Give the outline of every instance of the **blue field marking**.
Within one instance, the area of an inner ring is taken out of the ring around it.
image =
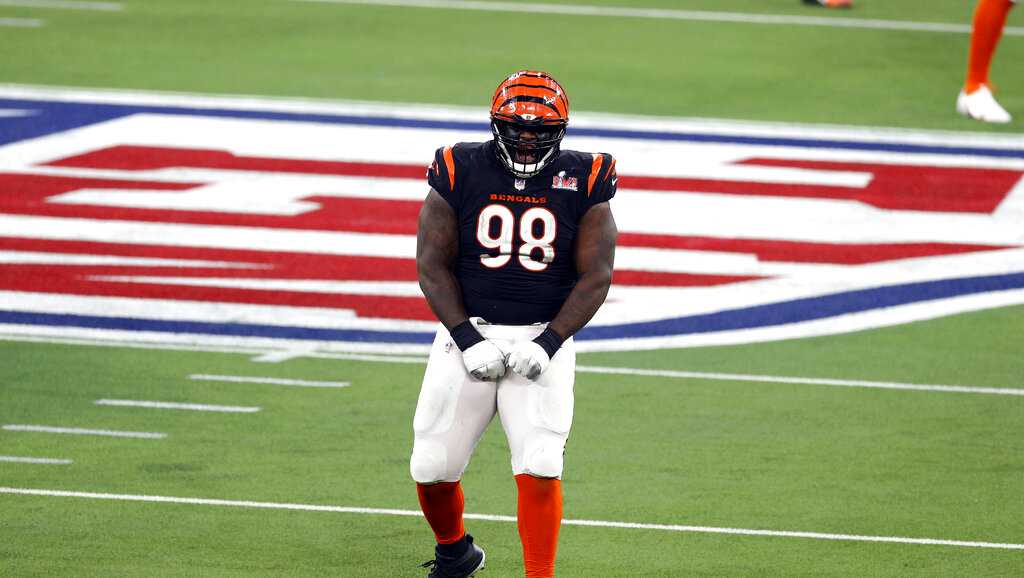
[[[576,340],[596,340],[670,336],[753,329],[785,325],[890,307],[976,294],[1024,288],[1024,271],[1017,273],[936,280],[865,289],[704,314],[646,322],[605,326],[588,326],[576,336]],[[414,332],[316,328],[273,325],[156,320],[134,318],[0,311],[0,323],[12,324],[173,333],[320,341],[430,344],[434,338],[434,332]]]
[[[491,132],[487,122],[415,119],[350,115],[299,113],[172,106],[147,106],[8,99],[0,99],[0,108],[30,109],[37,113],[27,117],[0,118],[0,145],[34,138],[136,114],[156,114],[287,121],[403,128]],[[737,144],[797,148],[831,149],[918,154],[932,154],[1024,159],[1024,149],[1008,148],[933,145],[892,142],[870,142],[838,139],[749,136],[696,132],[650,131],[604,128],[569,128],[569,134],[577,136],[718,144]]]
[[[272,325],[163,320],[85,315],[40,313],[0,310],[0,323],[25,325],[113,330],[142,331],[166,333],[302,340],[387,343],[415,343],[430,344],[434,339],[434,333],[348,329],[333,329]]]
[[[841,315],[968,295],[1024,288],[1024,272],[1017,273],[936,280],[864,289],[705,314],[621,325],[587,327],[577,339],[611,339],[681,335],[762,328],[835,317]]]

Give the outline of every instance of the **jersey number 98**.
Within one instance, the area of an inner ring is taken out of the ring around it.
[[[546,208],[534,207],[524,212],[519,221],[518,233],[522,243],[518,251],[518,261],[525,269],[536,272],[543,271],[555,259],[555,251],[552,244],[556,237],[557,225],[554,214]],[[506,206],[494,204],[484,208],[479,215],[477,226],[477,240],[485,249],[498,249],[498,254],[493,256],[485,255],[480,256],[481,263],[488,268],[499,268],[507,265],[512,258],[514,237],[516,226],[514,213]],[[492,222],[498,220],[497,235],[492,235]],[[535,260],[533,254],[539,252],[540,260]],[[539,230],[539,235],[534,234],[535,230]]]

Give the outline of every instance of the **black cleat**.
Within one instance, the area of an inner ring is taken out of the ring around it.
[[[435,547],[435,559],[422,564],[422,568],[432,568],[427,578],[467,578],[474,575],[484,567],[486,555],[484,551],[473,543],[473,537],[467,533],[465,537],[468,543],[468,547],[465,553],[457,558],[444,556]]]

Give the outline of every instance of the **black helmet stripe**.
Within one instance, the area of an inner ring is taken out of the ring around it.
[[[504,90],[518,87],[527,88],[531,88],[549,91],[556,94],[558,98],[567,109],[569,104],[564,92],[558,91],[548,86],[528,84],[513,84],[505,87]]]
[[[567,108],[569,104],[564,92],[559,91],[547,86],[523,84],[514,84],[506,87],[506,90],[517,87],[527,88],[531,88],[549,91],[557,95],[558,99],[562,102],[563,106]]]
[[[501,103],[500,107],[503,107],[513,102],[521,102],[521,101],[537,103],[547,107],[557,114],[560,114],[557,108],[542,98],[533,96],[519,95],[507,99]]]

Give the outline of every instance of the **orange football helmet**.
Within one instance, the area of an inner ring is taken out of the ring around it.
[[[569,100],[562,86],[551,75],[540,71],[523,70],[510,75],[497,87],[491,104],[490,115],[496,153],[499,159],[514,176],[521,178],[528,178],[538,173],[556,157],[568,123]]]

